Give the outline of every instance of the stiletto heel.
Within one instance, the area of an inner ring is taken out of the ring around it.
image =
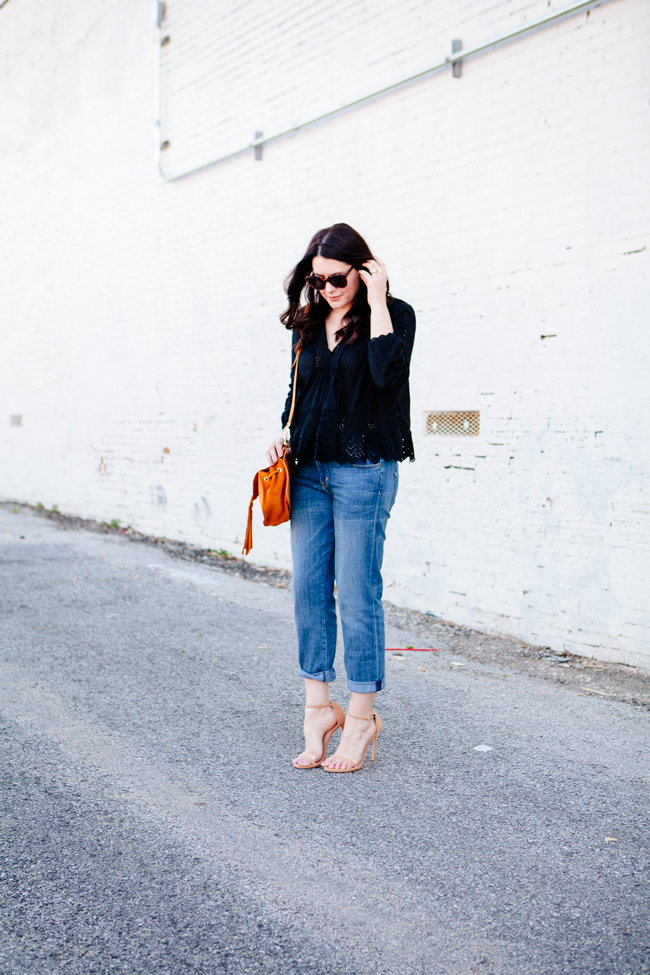
[[[326,772],[336,772],[340,773],[358,771],[363,765],[368,748],[372,742],[373,746],[371,761],[375,761],[377,741],[378,735],[382,727],[381,717],[373,710],[370,716],[364,717],[353,715],[348,712],[347,718],[369,721],[374,719],[375,725],[375,732],[366,745],[361,761],[357,764],[344,756],[335,754],[331,758],[339,758],[343,761],[348,762],[353,766],[350,768],[334,768],[327,766],[322,766]]]
[[[342,708],[334,702],[327,703],[329,704],[318,706],[305,706],[306,709],[318,709],[333,708],[337,719],[336,725],[331,729],[325,733],[323,740],[323,752],[322,757],[315,761],[310,753],[305,751],[298,756],[292,763],[295,768],[302,769],[309,769],[319,767],[321,763],[327,756],[327,750],[331,736],[339,728],[343,729],[346,718]],[[297,764],[302,757],[307,757],[311,764]]]

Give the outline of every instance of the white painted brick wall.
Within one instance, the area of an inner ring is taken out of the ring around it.
[[[162,184],[153,167],[153,30],[149,0],[11,0],[0,9],[0,135],[1,220],[0,494],[230,551],[240,551],[251,479],[277,426],[288,380],[289,336],[276,320],[284,305],[281,284],[315,229],[343,219],[358,227],[389,266],[392,291],[415,305],[419,326],[411,378],[417,464],[404,465],[386,551],[387,598],[461,622],[598,657],[649,666],[650,505],[641,485],[650,465],[648,441],[649,74],[650,10],[644,0],[616,0],[464,64],[461,80],[446,72],[265,149],[262,163],[243,157],[177,183]],[[456,36],[467,47],[547,12],[547,1],[367,0],[221,2],[168,0],[163,55],[163,159],[167,173],[200,164],[252,137],[298,121],[418,70],[447,53]],[[480,409],[481,432],[478,438],[444,440],[423,436],[424,410]],[[289,565],[288,527],[264,530],[257,521],[252,560]],[[9,426],[11,414],[22,414],[23,426]]]

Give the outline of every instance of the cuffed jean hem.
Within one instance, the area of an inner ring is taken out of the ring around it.
[[[382,690],[385,686],[385,679],[369,682],[363,682],[353,681],[348,678],[347,682],[348,688],[351,692],[362,693],[373,693]]]
[[[299,676],[303,678],[324,682],[334,682],[336,679],[336,674],[334,669],[326,671],[322,671],[315,674],[311,674],[299,668]]]

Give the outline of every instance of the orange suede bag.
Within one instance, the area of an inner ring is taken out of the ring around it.
[[[293,460],[287,452],[290,438],[290,427],[293,417],[296,401],[298,362],[301,350],[298,349],[293,366],[293,392],[290,412],[287,424],[283,432],[283,456],[274,464],[255,473],[253,484],[253,493],[249,505],[247,527],[242,554],[248,555],[253,545],[252,529],[254,500],[259,497],[263,515],[263,525],[268,526],[277,526],[289,520],[291,512],[290,493],[290,478],[293,466]]]

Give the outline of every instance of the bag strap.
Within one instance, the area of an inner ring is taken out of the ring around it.
[[[294,413],[296,400],[297,388],[298,362],[302,349],[299,347],[292,367],[293,371],[293,391],[292,400],[289,417],[286,425],[283,431],[283,445],[286,450],[290,440],[290,428]]]
[[[248,555],[252,549],[253,539],[252,535],[253,521],[253,505],[255,500],[259,495],[258,474],[256,474],[253,481],[253,491],[248,510],[247,526],[244,543],[241,554]],[[287,424],[284,429],[283,434],[283,443],[285,450],[288,445],[290,437],[290,427],[293,417],[296,403],[298,362],[302,348],[298,348],[294,362],[292,366],[293,371],[293,392],[290,413]]]

